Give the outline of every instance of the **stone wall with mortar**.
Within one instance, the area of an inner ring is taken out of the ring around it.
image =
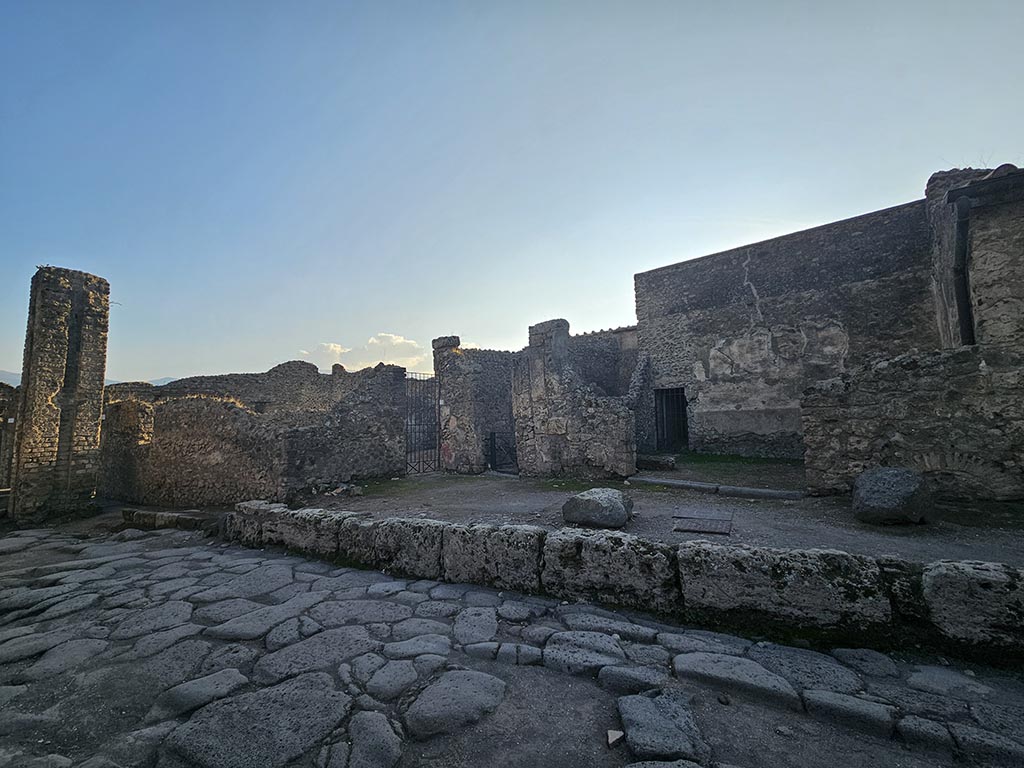
[[[18,404],[18,389],[0,382],[0,489],[5,489],[10,487],[13,454],[15,423]],[[0,517],[6,516],[7,504],[0,504]]]
[[[602,393],[611,396],[625,396],[628,392],[632,375],[638,360],[638,346],[636,325],[616,329],[573,335],[569,337],[567,351],[569,360],[584,382],[598,387]]]
[[[176,506],[230,504],[255,495],[286,501],[306,493],[331,489],[348,480],[402,474],[405,470],[406,379],[403,368],[382,365],[350,373],[337,366],[331,374],[320,374],[315,367],[302,362],[280,365],[265,374],[246,374],[181,380],[171,387],[112,386],[108,397],[102,445],[101,493],[106,496],[130,502]]]
[[[891,648],[916,643],[1003,663],[1024,657],[1024,570],[993,563],[942,561],[924,564],[893,558],[874,558],[830,550],[792,550],[722,545],[704,541],[687,542],[677,546],[648,541],[628,534],[516,525],[467,525],[420,519],[373,520],[359,514],[316,509],[288,510],[284,505],[257,501],[239,504],[223,524],[226,537],[249,546],[277,545],[345,563],[414,578],[434,579],[546,594],[568,600],[582,599],[658,613],[680,621],[780,638]]]
[[[40,267],[32,279],[20,399],[15,425],[9,514],[17,520],[32,520],[82,511],[95,495],[99,456],[100,425],[104,390],[109,303],[109,285],[106,280],[83,272],[47,266]]]
[[[803,452],[799,396],[809,382],[835,377],[850,367],[912,349],[939,347],[931,289],[931,236],[924,200],[635,275],[639,349],[650,356],[654,388],[686,388],[691,450],[765,456],[799,457]],[[655,445],[640,445],[641,451],[654,451]],[[653,435],[653,427],[639,430]]]
[[[929,178],[925,189],[927,212],[932,241],[932,259],[931,276],[939,343],[935,348],[948,348],[960,346],[963,342],[960,335],[958,312],[955,294],[955,246],[956,210],[946,199],[946,194],[951,190],[980,179],[989,173],[988,169],[973,169],[967,168],[936,172]]]
[[[636,473],[635,418],[629,396],[609,397],[595,385],[586,383],[571,361],[569,327],[565,320],[553,320],[530,327],[529,335],[530,345],[515,358],[512,380],[512,405],[520,473],[529,476],[625,477]]]
[[[1024,499],[1024,356],[1020,345],[1008,346],[977,346],[924,353],[908,353],[893,359],[853,369],[839,377],[814,384],[802,397],[806,476],[809,490],[815,493],[848,492],[858,473],[873,466],[906,466],[924,471],[934,491],[945,499]]]
[[[465,474],[476,474],[488,470],[488,442],[492,432],[510,436],[514,434],[512,410],[512,370],[516,352],[462,348],[458,335],[433,339],[434,370],[439,389],[440,431],[440,462],[443,470]]]

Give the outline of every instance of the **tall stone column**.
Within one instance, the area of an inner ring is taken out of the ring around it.
[[[48,266],[39,268],[32,281],[19,407],[16,422],[9,515],[18,520],[32,520],[63,515],[83,509],[95,495],[99,456],[99,441],[104,387],[109,308],[109,285],[106,280],[83,272]]]

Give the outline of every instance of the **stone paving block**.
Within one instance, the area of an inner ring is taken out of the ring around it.
[[[364,624],[378,622],[397,622],[410,618],[414,610],[408,606],[387,600],[344,600],[342,601],[324,601],[308,612],[311,619],[326,627],[334,627],[357,623]]]
[[[1024,765],[1024,743],[963,723],[949,723],[948,726],[958,751],[971,759],[990,761],[1008,768]]]
[[[670,679],[667,670],[641,666],[634,667],[628,666],[604,666],[598,674],[598,682],[602,687],[617,693],[628,694],[634,694],[661,687],[667,684]]]
[[[421,578],[435,579],[441,576],[441,556],[442,534],[447,524],[438,521],[411,519],[391,518],[377,522],[374,543],[374,558],[377,566],[389,572]]]
[[[1022,641],[1021,628],[1024,624],[1024,570],[999,563],[938,561],[925,566],[922,576],[923,597],[932,622],[943,635],[953,640],[970,644],[1020,648]]]
[[[929,749],[940,749],[948,752],[953,750],[953,740],[948,728],[945,724],[913,715],[907,715],[898,720],[896,724],[896,732],[898,737],[909,746],[922,746]]]
[[[892,736],[897,716],[897,709],[891,706],[865,700],[857,697],[831,691],[807,690],[801,692],[805,707],[812,716],[831,722],[837,722],[850,727],[887,738]]]
[[[236,696],[209,704],[172,732],[164,743],[165,749],[201,768],[278,768],[299,757],[327,736],[347,714],[351,705],[350,697],[334,689],[334,681],[327,674],[313,673],[299,676],[275,686]]]
[[[560,530],[546,535],[543,553],[544,567],[541,573],[542,586],[549,594],[565,598],[589,597],[605,603],[665,612],[680,612],[681,606],[676,577],[673,547],[619,532],[589,532]]]
[[[907,676],[906,683],[910,688],[946,697],[975,702],[986,700],[993,692],[992,688],[966,675],[946,667],[930,665],[919,665],[914,667],[912,672]]]
[[[459,612],[455,619],[453,630],[455,638],[459,643],[466,644],[485,642],[494,638],[498,630],[498,624],[495,609],[488,607],[468,607]]]
[[[249,640],[261,637],[277,625],[297,616],[322,602],[328,596],[327,592],[314,592],[299,595],[283,603],[259,608],[207,629],[204,634],[221,639],[238,640]]]
[[[757,697],[775,701],[794,709],[802,709],[800,698],[789,682],[749,659],[727,655],[698,652],[677,655],[673,660],[673,667],[677,678],[694,680],[716,688],[741,691]]]
[[[212,674],[180,684],[160,694],[146,716],[144,721],[151,723],[174,718],[204,706],[212,701],[226,696],[248,683],[248,679],[236,669],[225,669]]]
[[[831,652],[834,657],[847,666],[864,675],[876,677],[896,677],[900,674],[895,663],[886,655],[870,649],[835,648]]]
[[[630,641],[653,642],[658,634],[657,630],[637,624],[585,613],[577,613],[564,616],[563,621],[570,630],[579,631],[594,631],[612,635],[618,635],[620,639]]]
[[[478,642],[465,645],[462,650],[468,656],[490,660],[495,660],[500,646],[499,642]]]
[[[418,674],[412,661],[404,660],[389,661],[373,673],[366,685],[366,692],[379,701],[387,701],[395,698],[418,679]]]
[[[451,642],[447,636],[429,634],[431,635],[423,635],[407,640],[385,644],[382,651],[383,655],[391,659],[413,658],[425,654],[447,656],[451,651]]]
[[[630,750],[639,758],[660,760],[689,759],[702,763],[709,759],[711,750],[701,734],[689,704],[689,697],[680,691],[659,691],[651,695],[633,695],[620,697],[617,702],[620,717]]]
[[[543,664],[548,667],[573,674],[595,674],[603,667],[609,665],[620,665],[625,658],[625,654],[618,642],[606,634],[590,632],[570,632],[559,632],[550,637],[543,651]]]
[[[891,608],[878,564],[871,558],[830,550],[783,550],[697,541],[684,543],[678,546],[678,565],[687,617],[724,616],[745,624],[754,619],[789,626],[866,631],[886,631],[892,620]]]
[[[814,651],[767,643],[758,643],[748,648],[746,656],[770,671],[786,679],[797,689],[809,689],[833,691],[840,693],[854,693],[863,689],[863,682],[855,672],[841,664],[831,657]]]
[[[445,672],[439,680],[431,684],[420,693],[405,713],[405,723],[411,735],[417,739],[423,739],[436,734],[449,732],[475,722],[498,707],[504,696],[506,684],[498,678],[481,672],[464,670]]]
[[[341,663],[368,652],[380,650],[381,643],[371,638],[364,627],[351,626],[332,630],[328,630],[264,656],[256,664],[253,671],[254,680],[261,683],[275,683],[289,676],[336,667]]]
[[[523,666],[539,664],[542,662],[542,649],[526,644],[505,642],[500,644],[495,658],[498,662]]]
[[[740,637],[701,630],[688,630],[683,632],[662,632],[657,635],[657,642],[673,653],[703,652],[732,655],[743,655],[753,642]]]
[[[391,726],[386,716],[379,712],[363,712],[354,714],[347,725],[352,744],[346,768],[392,768],[398,763],[402,753],[402,742]]]
[[[47,650],[38,661],[14,677],[14,682],[26,682],[54,677],[77,667],[103,651],[109,646],[109,642],[101,639],[75,639],[61,644]]]

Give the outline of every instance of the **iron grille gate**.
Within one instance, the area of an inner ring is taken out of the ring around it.
[[[421,373],[406,373],[407,411],[405,424],[407,473],[424,473],[437,471],[439,467],[439,409],[437,380],[433,375]]]
[[[655,407],[657,450],[674,453],[686,450],[688,446],[687,403],[684,388],[655,389]]]

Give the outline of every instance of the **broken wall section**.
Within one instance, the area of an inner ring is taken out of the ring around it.
[[[14,431],[18,401],[18,389],[0,382],[0,489],[10,488],[14,441]],[[6,516],[7,504],[0,500],[0,517]]]
[[[350,373],[337,365],[331,374],[321,374],[309,363],[293,362],[278,366],[264,374],[242,374],[219,377],[196,377],[195,392],[187,379],[176,382],[174,388],[119,385],[110,388],[103,434],[101,488],[103,495],[135,503],[175,506],[226,504],[254,496],[284,501],[305,493],[327,490],[352,479],[404,474],[406,397],[404,368],[383,365]],[[238,383],[237,397],[231,390]]]
[[[82,511],[95,496],[99,458],[100,424],[103,402],[109,310],[109,285],[106,280],[83,272],[48,266],[39,268],[32,280],[19,406],[15,422],[9,514],[19,520],[41,519]]]
[[[512,409],[512,373],[516,352],[462,348],[459,336],[445,336],[433,340],[434,369],[439,389],[440,433],[440,462],[442,470],[464,474],[479,474],[489,469],[489,442],[492,434],[509,444],[515,439]]]
[[[608,397],[596,386],[586,383],[571,362],[568,321],[559,319],[531,326],[529,330],[529,346],[516,357],[512,380],[512,401],[520,473],[529,476],[625,477],[636,473],[635,417],[628,396]]]
[[[1019,348],[974,346],[926,353],[909,353],[884,362],[851,370],[841,377],[818,383],[806,390],[802,400],[806,474],[809,492],[821,494],[849,492],[858,473],[875,466],[901,466],[921,470],[941,499],[1024,499],[1024,355]]]
[[[639,274],[635,278],[639,351],[650,356],[654,388],[685,388],[690,450],[798,459],[803,452],[799,396],[808,383],[837,376],[849,368],[916,348],[936,348],[938,343],[931,289],[931,237],[924,199],[920,201]],[[637,430],[650,441],[639,446],[643,453],[657,450],[653,421]],[[648,391],[642,412],[654,416],[654,392]]]

